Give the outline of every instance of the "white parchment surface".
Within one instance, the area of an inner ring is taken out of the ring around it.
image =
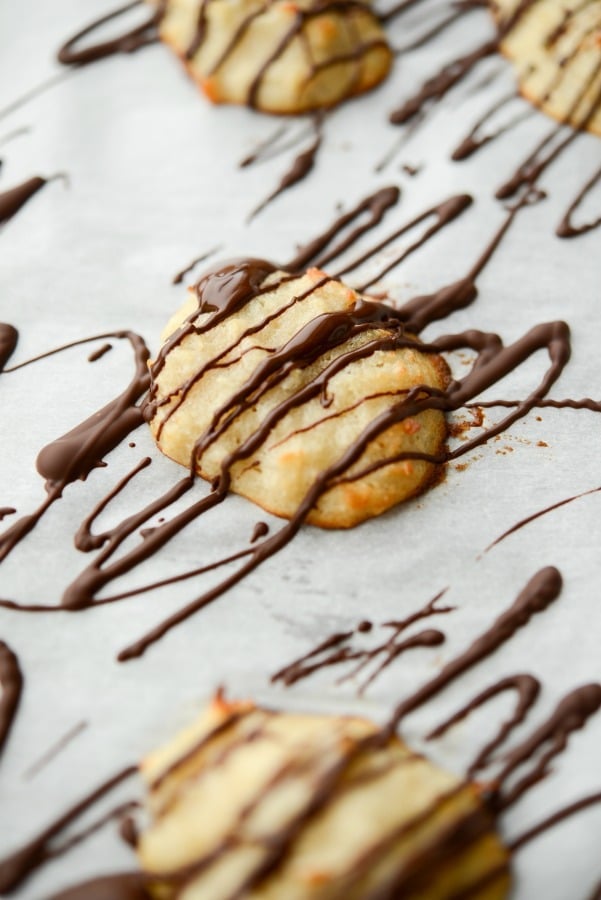
[[[0,636],[17,652],[26,678],[22,704],[0,764],[0,852],[13,850],[84,793],[167,738],[194,715],[218,684],[279,706],[364,714],[383,720],[390,709],[489,626],[539,568],[553,563],[561,570],[565,584],[559,600],[495,653],[406,720],[405,737],[419,744],[426,732],[480,689],[507,673],[530,672],[542,680],[541,697],[514,742],[540,724],[569,689],[600,678],[600,494],[592,494],[539,519],[480,557],[485,546],[517,521],[550,504],[600,485],[601,415],[585,411],[543,409],[532,413],[502,436],[447,470],[445,481],[421,498],[350,532],[323,532],[309,527],[235,589],[150,648],[142,659],[118,665],[115,653],[215,581],[196,579],[83,613],[36,615],[0,610]],[[15,363],[71,340],[126,327],[141,333],[155,352],[160,331],[186,291],[170,278],[194,256],[220,244],[219,257],[256,255],[277,260],[291,257],[296,243],[313,236],[367,193],[390,183],[402,187],[402,200],[365,244],[450,194],[468,191],[476,199],[469,211],[383,280],[382,287],[402,301],[463,276],[504,217],[493,191],[552,125],[538,113],[464,163],[449,162],[450,152],[477,117],[512,84],[509,68],[499,57],[486,60],[439,105],[383,172],[373,170],[401,133],[387,123],[387,113],[445,61],[477,44],[489,27],[485,12],[476,13],[414,53],[398,57],[392,77],[376,92],[339,109],[325,121],[326,138],[313,173],[247,226],[246,215],[277,183],[296,151],[242,171],[236,164],[279,123],[244,109],[209,107],[165,48],[158,46],[73,71],[60,70],[53,57],[60,42],[107,9],[106,0],[21,0],[0,6],[0,141],[22,126],[30,130],[0,146],[2,191],[35,174],[67,173],[70,184],[48,183],[0,233],[0,320],[13,323],[21,332]],[[565,318],[573,331],[573,356],[551,396],[601,398],[599,368],[601,249],[598,230],[571,242],[554,237],[555,225],[601,157],[599,140],[583,135],[542,177],[548,199],[521,212],[478,283],[479,297],[471,307],[428,329],[425,337],[472,328],[498,332],[509,343],[537,323]],[[102,342],[81,347],[0,378],[0,505],[30,513],[44,498],[44,486],[34,467],[38,451],[121,391],[133,370],[127,342],[113,341],[112,351],[91,365],[87,355]],[[0,595],[26,603],[58,604],[63,589],[89,560],[73,548],[72,534],[97,501],[146,454],[153,462],[99,518],[100,530],[164,492],[183,473],[160,454],[143,426],[82,483],[77,481],[0,568]],[[270,688],[268,676],[335,630],[351,629],[363,617],[378,623],[413,612],[444,587],[455,612],[431,624],[446,631],[444,646],[407,653],[359,700],[353,683],[336,686],[339,669],[326,670],[287,692]],[[588,898],[601,877],[601,810],[598,806],[556,828],[516,856],[514,900]],[[123,590],[208,563],[247,543],[256,520],[270,518],[246,501],[232,496],[113,587]],[[601,788],[601,715],[596,715],[553,765],[554,772],[503,818],[503,834],[510,839],[557,807]],[[135,865],[131,853],[109,827],[35,875],[14,896],[40,898],[78,879]],[[459,774],[514,701],[506,695],[425,749]],[[488,395],[523,398],[542,376],[548,360],[541,352]],[[88,726],[51,762],[33,774],[28,770],[55,741],[83,720]],[[393,44],[400,45],[421,21],[417,10],[391,26]],[[57,73],[62,81],[18,108],[7,109],[15,99]],[[290,136],[308,127],[306,121],[289,121]],[[421,167],[415,178],[401,171],[402,162]],[[142,794],[128,785],[118,797]],[[487,424],[503,413],[490,409]]]

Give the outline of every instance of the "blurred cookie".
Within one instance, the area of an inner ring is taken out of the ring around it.
[[[275,514],[292,519],[311,490],[321,485],[306,521],[325,527],[350,527],[420,492],[432,479],[437,467],[427,458],[441,453],[446,436],[445,416],[437,409],[427,409],[410,414],[411,404],[447,387],[448,367],[438,355],[421,351],[421,346],[381,304],[371,303],[337,280],[314,268],[301,275],[289,275],[260,260],[236,260],[209,271],[190,292],[188,301],[167,326],[164,345],[151,367],[152,384],[147,416],[158,446],[165,454],[213,483],[217,480]]]
[[[407,900],[441,900],[462,896],[491,900],[506,898],[509,885],[508,854],[494,832],[493,819],[481,803],[477,786],[442,771],[395,738],[383,741],[373,723],[360,718],[277,713],[245,703],[231,703],[218,696],[194,725],[143,761],[141,769],[149,788],[150,827],[140,835],[137,851],[143,871],[165,878],[164,897],[185,900],[224,900],[235,897],[295,900],[360,900],[403,896]]]
[[[367,0],[272,0],[266,3],[261,0],[167,0],[160,26],[160,36],[182,59],[189,73],[210,100],[216,103],[246,104],[266,112],[296,114],[329,107],[375,86],[386,77],[393,59],[384,33]]]
[[[502,39],[501,49],[516,65],[521,93],[535,105],[556,119],[601,135],[601,2],[597,0],[538,0],[524,4],[523,0],[495,0],[493,5],[501,29],[515,17],[516,21]]]

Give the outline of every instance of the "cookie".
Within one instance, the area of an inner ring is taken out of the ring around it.
[[[578,0],[539,0],[524,5],[521,0],[496,0],[493,6],[501,28],[515,16],[521,4],[523,8],[501,42],[502,52],[511,59],[517,69],[520,92],[535,105],[556,119],[601,135],[601,3]]]
[[[164,897],[178,896],[182,900],[221,900],[235,897],[296,900],[355,900],[396,896],[424,900],[444,900],[451,897],[504,898],[509,888],[508,855],[494,832],[493,819],[481,802],[478,787],[441,770],[394,737],[384,741],[373,723],[361,718],[281,713],[258,708],[249,702],[229,702],[218,696],[194,725],[142,762],[141,772],[148,785],[151,824],[139,837],[137,851],[143,871],[164,879]]]
[[[167,325],[162,350],[151,365],[152,385],[146,414],[158,446],[165,454],[210,481],[242,495],[276,515],[294,519],[310,492],[319,489],[306,518],[310,523],[329,528],[349,527],[378,514],[423,490],[433,479],[446,436],[445,414],[434,408],[406,414],[407,404],[446,388],[449,370],[440,356],[424,350],[385,306],[371,302],[336,279],[315,268],[294,276],[259,260],[236,260],[210,270],[189,293],[188,301]],[[375,428],[372,440],[365,436]]]
[[[189,73],[210,100],[216,103],[246,104],[269,113],[297,114],[333,106],[350,97],[370,89],[385,78],[391,66],[392,54],[378,20],[366,0],[272,0],[266,3],[261,0],[167,0],[159,29],[160,36],[183,61]]]

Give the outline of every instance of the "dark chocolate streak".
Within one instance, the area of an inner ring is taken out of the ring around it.
[[[9,324],[0,322],[0,374],[2,373],[15,350],[18,342],[18,332],[16,328]]]
[[[511,535],[537,519],[555,510],[586,496],[601,492],[601,486],[569,497],[555,503],[540,510],[521,520],[505,531],[487,546],[483,552],[485,553]]]
[[[394,185],[381,189],[363,199],[348,211],[339,217],[320,235],[301,247],[298,252],[284,267],[288,271],[299,271],[310,264],[321,268],[332,260],[338,257],[347,249],[358,241],[361,236],[379,224],[388,210],[397,204],[400,197],[400,189]],[[364,215],[370,216],[365,222],[354,229],[325,253],[322,253],[345,228]]]
[[[314,137],[309,147],[297,155],[288,171],[284,174],[276,188],[248,215],[247,222],[249,223],[281,194],[301,181],[310,173],[314,166],[316,157],[322,143],[322,115],[317,114],[314,119]]]
[[[561,808],[561,809],[546,818],[512,840],[509,845],[509,849],[513,852],[515,852],[546,831],[557,824],[577,813],[601,802],[601,792],[597,792],[589,795]]]
[[[580,135],[590,122],[601,104],[601,86],[589,110],[582,118],[577,118],[578,111],[586,94],[601,72],[601,60],[595,67],[592,74],[586,82],[562,120],[549,131],[515,170],[508,180],[496,190],[495,195],[498,199],[506,199],[515,195],[520,189],[533,187],[544,172]],[[574,127],[561,139],[561,135],[566,123],[574,123]],[[548,148],[548,153],[543,152]]]
[[[597,184],[601,179],[601,169],[600,167],[585,184],[567,210],[556,229],[556,233],[559,237],[566,238],[570,238],[584,234],[595,229],[601,225],[601,216],[588,223],[576,226],[572,223],[572,216],[580,205],[586,196]]]
[[[0,640],[0,757],[8,738],[19,706],[23,685],[23,678],[17,657],[6,643]]]
[[[59,178],[64,178],[64,175],[56,175],[50,178],[46,178],[39,176],[35,176],[10,189],[0,193],[0,224],[4,223],[13,218],[26,203],[35,194],[48,183]]]
[[[486,765],[495,750],[503,744],[512,731],[523,722],[528,712],[536,701],[540,691],[540,682],[534,677],[528,674],[519,674],[506,677],[495,683],[481,692],[464,706],[428,734],[426,739],[431,740],[441,737],[451,727],[458,722],[463,720],[473,711],[501,693],[508,690],[515,690],[519,698],[514,712],[510,719],[502,724],[497,735],[485,745],[468,768],[466,775],[470,778]]]
[[[395,730],[405,717],[445,688],[453,681],[499,648],[503,643],[512,638],[516,631],[528,624],[532,616],[544,611],[559,595],[563,583],[558,569],[547,567],[539,571],[527,584],[510,607],[496,619],[492,626],[484,632],[461,654],[445,665],[437,675],[398,705],[393,714],[389,728]]]
[[[487,41],[470,52],[445,65],[436,75],[426,81],[415,95],[407,100],[390,114],[389,120],[392,124],[399,125],[405,124],[421,113],[428,104],[441,99],[473,69],[479,62],[495,53],[498,47],[498,39]]]
[[[549,764],[552,759],[565,749],[571,732],[582,728],[590,716],[594,715],[601,706],[601,684],[591,683],[572,690],[559,702],[555,710],[542,725],[504,756],[504,765],[493,781],[496,789],[492,799],[493,807],[498,811],[504,810],[519,800],[529,788],[539,782],[550,773]],[[532,760],[536,753],[547,745],[548,748],[533,765],[531,771],[501,794],[501,790],[511,775],[518,769]]]
[[[106,334],[75,341],[5,370],[5,375],[46,357],[76,346],[107,337],[128,340],[134,352],[135,364],[134,376],[127,388],[112,401],[67,433],[41,450],[36,463],[38,471],[46,480],[47,497],[34,513],[22,517],[0,535],[0,562],[4,559],[33,528],[51,505],[60,498],[66,486],[78,479],[84,479],[101,461],[103,456],[112,450],[133,430],[143,423],[142,414],[137,402],[149,386],[149,376],[146,365],[149,355],[148,349],[140,336],[132,332],[124,331]]]
[[[88,357],[88,362],[94,362],[98,360],[108,352],[112,349],[112,345],[108,343],[105,343],[96,350],[91,352]]]
[[[444,636],[440,631],[429,629],[419,632],[404,641],[398,642],[397,638],[411,625],[424,618],[453,611],[454,607],[436,606],[445,592],[444,589],[418,611],[401,620],[394,620],[382,623],[382,627],[392,628],[392,636],[372,649],[362,650],[340,645],[346,644],[354,636],[359,633],[371,632],[373,627],[370,622],[360,622],[354,630],[332,634],[310,651],[277,672],[270,679],[272,683],[281,681],[285,686],[289,686],[323,668],[358,660],[358,664],[337,682],[341,683],[355,677],[374,659],[383,654],[384,659],[358,689],[361,694],[396,658],[407,650],[416,647],[437,646],[444,642]],[[326,655],[326,651],[334,651]]]
[[[152,895],[150,891],[153,881],[150,877],[139,872],[123,872],[106,876],[102,876],[65,889],[53,895],[49,900],[151,900]]]
[[[33,763],[29,766],[23,774],[23,779],[31,779],[47,766],[53,760],[80,734],[88,727],[87,721],[80,721],[70,729],[56,741]]]
[[[477,151],[495,139],[499,137],[528,117],[534,115],[534,109],[526,109],[519,113],[504,124],[500,125],[494,130],[483,133],[482,129],[497,112],[517,99],[517,93],[513,89],[509,94],[496,101],[477,121],[472,127],[467,136],[463,138],[452,153],[451,158],[455,161],[461,161],[471,156]]]
[[[163,3],[142,23],[115,38],[79,49],[75,46],[84,38],[114,19],[128,12],[138,6],[142,6],[142,0],[135,0],[103,16],[81,30],[61,46],[56,57],[63,65],[85,65],[115,54],[124,53],[132,53],[147,45],[154,43],[158,40],[158,25],[163,15]]]
[[[196,257],[185,267],[173,276],[172,281],[173,286],[181,283],[186,275],[190,273],[199,263],[204,261],[208,258],[213,255],[221,249],[220,247],[215,247]]]
[[[61,852],[62,847],[54,848],[52,843],[64,830],[107,794],[138,771],[137,766],[131,766],[114,775],[71,807],[29,842],[0,861],[0,893],[7,893],[12,891],[49,858]],[[72,845],[72,840],[66,842],[65,850]]]

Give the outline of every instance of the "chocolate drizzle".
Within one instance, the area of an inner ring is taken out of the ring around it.
[[[479,62],[495,53],[498,47],[498,39],[487,41],[470,52],[445,65],[436,75],[426,81],[416,94],[407,100],[390,114],[389,121],[395,125],[404,125],[423,112],[424,108],[433,102],[441,99],[473,69]]]
[[[495,778],[496,790],[493,803],[497,810],[504,810],[518,801],[529,788],[547,776],[550,772],[549,763],[557,755],[564,750],[571,732],[582,728],[590,717],[601,708],[601,684],[594,683],[581,686],[571,691],[561,700],[552,714],[533,733],[504,756],[504,765]],[[536,752],[545,747],[549,746],[528,774],[524,775],[515,785],[501,795],[500,790],[512,774],[523,765],[531,761]]]
[[[323,114],[317,114],[314,118],[314,137],[309,147],[297,155],[290,168],[281,179],[275,190],[266,197],[249,215],[247,221],[250,222],[282,193],[303,180],[313,169],[316,157],[322,143],[322,130]]]
[[[516,115],[504,124],[491,131],[482,133],[482,129],[493,117],[498,111],[517,99],[518,95],[513,89],[509,94],[496,101],[475,123],[466,137],[462,139],[453,152],[451,158],[455,161],[460,161],[466,159],[493,140],[499,137],[527,118],[531,117],[534,113],[533,109],[524,110]]]
[[[516,838],[512,840],[509,846],[513,854],[534,839],[555,825],[577,813],[601,802],[601,792],[597,792],[589,795],[563,807],[537,824],[521,834]]]
[[[569,497],[557,502],[538,511],[521,520],[505,531],[487,546],[483,552],[486,553],[495,546],[511,535],[537,519],[555,510],[586,496],[601,492],[601,486]]]
[[[0,640],[0,757],[8,738],[19,706],[23,685],[23,678],[17,657],[6,643]]]
[[[18,342],[18,330],[8,323],[0,323],[0,374],[2,373],[15,350]]]
[[[215,247],[196,257],[185,267],[173,276],[172,281],[173,286],[181,283],[186,275],[190,273],[199,263],[204,261],[208,258],[213,255],[221,249],[220,247]]]
[[[574,200],[569,206],[556,229],[556,233],[559,237],[566,238],[572,238],[586,233],[595,229],[601,225],[601,216],[587,223],[577,226],[572,223],[572,216],[578,208],[589,192],[591,192],[601,179],[601,167],[593,175],[584,185]]]
[[[123,872],[92,879],[53,894],[50,900],[151,900],[152,895],[150,891],[153,881],[150,877],[139,872]]]
[[[158,26],[163,15],[163,2],[157,7],[145,21],[115,38],[79,49],[76,48],[80,42],[102,26],[139,6],[143,6],[142,0],[134,0],[101,17],[84,28],[64,43],[58,51],[57,58],[63,65],[86,65],[119,53],[132,53],[158,40]]]
[[[111,791],[138,771],[136,766],[132,766],[123,770],[106,781],[70,808],[30,841],[15,852],[0,860],[0,894],[12,891],[49,858],[63,852],[79,840],[79,836],[70,839],[61,847],[54,847],[53,842],[67,827]],[[118,814],[122,813],[124,807],[119,807]],[[116,811],[112,811],[109,815],[113,817]],[[107,819],[106,815],[102,820],[101,825]],[[85,836],[92,830],[86,829]],[[98,825],[92,827],[94,831]]]
[[[295,272],[301,270],[310,264],[321,268],[339,256],[347,249],[354,244],[367,232],[379,224],[388,210],[397,204],[400,197],[400,189],[394,185],[381,189],[367,196],[348,211],[340,216],[320,235],[301,247],[292,260],[285,264],[284,269]],[[346,227],[365,214],[369,216],[368,220],[354,229],[349,234],[326,253],[321,254]]]
[[[42,188],[48,183],[54,180],[66,178],[62,173],[49,178],[45,178],[40,176],[35,176],[10,189],[0,193],[0,225],[14,217],[27,202],[32,197]]]
[[[563,583],[558,569],[547,567],[539,571],[527,584],[510,607],[496,619],[492,626],[484,632],[461,654],[445,665],[438,674],[397,706],[391,719],[390,729],[395,729],[407,715],[429,700],[453,681],[498,649],[502,644],[511,639],[517,630],[527,625],[533,616],[545,610],[559,595]]]
[[[504,678],[482,691],[459,710],[429,733],[425,739],[430,740],[441,737],[451,727],[468,716],[473,711],[501,693],[508,690],[516,691],[518,698],[515,710],[511,718],[501,725],[498,734],[487,743],[480,751],[467,770],[466,777],[471,778],[488,763],[494,751],[500,747],[515,728],[523,722],[528,712],[536,701],[540,691],[540,682],[534,677],[528,674],[518,674]]]
[[[338,679],[338,684],[354,678],[373,660],[383,655],[383,659],[358,688],[358,693],[362,694],[377,677],[403,653],[412,648],[438,646],[444,642],[444,634],[437,629],[427,629],[419,632],[402,641],[398,640],[399,636],[411,625],[424,618],[453,611],[454,607],[436,605],[446,591],[441,591],[420,610],[403,619],[384,622],[381,627],[393,629],[391,636],[373,648],[361,650],[348,646],[349,640],[357,634],[372,632],[373,624],[362,620],[354,630],[332,634],[310,651],[272,675],[270,679],[272,683],[281,681],[285,686],[289,686],[323,668],[353,661],[359,662],[348,673]]]
[[[47,497],[34,513],[22,517],[0,535],[0,562],[4,559],[33,528],[51,505],[60,498],[66,486],[76,480],[87,476],[91,470],[101,462],[103,456],[112,450],[133,430],[143,423],[142,413],[136,402],[148,389],[149,379],[146,365],[149,355],[146,345],[140,336],[132,332],[124,331],[79,340],[55,349],[4,371],[8,374],[39,360],[75,346],[108,337],[128,340],[134,352],[135,364],[135,374],[127,388],[107,405],[70,431],[41,450],[36,463],[38,471],[46,480]]]

